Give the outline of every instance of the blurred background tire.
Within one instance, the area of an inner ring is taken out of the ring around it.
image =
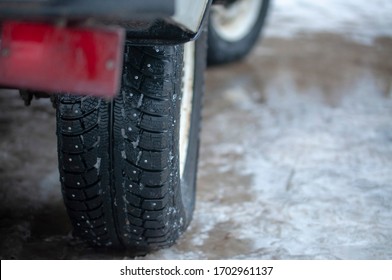
[[[249,53],[257,41],[263,28],[269,5],[270,0],[237,0],[232,3],[223,5],[216,5],[211,8],[208,37],[208,65],[217,65],[232,62],[240,59]]]

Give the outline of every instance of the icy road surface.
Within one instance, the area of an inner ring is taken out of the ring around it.
[[[208,70],[200,151],[197,205],[192,225],[175,246],[138,258],[155,259],[392,259],[392,31],[391,2],[384,0],[367,1],[347,0],[314,1],[310,0],[275,0],[264,39],[244,61],[228,66]],[[62,204],[57,167],[54,111],[48,100],[33,101],[32,107],[24,108],[23,103],[14,92],[0,91],[0,258],[98,259],[132,258],[131,254],[119,254],[97,251],[82,245],[70,237],[71,228]]]

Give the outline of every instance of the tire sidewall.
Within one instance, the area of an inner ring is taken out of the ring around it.
[[[203,30],[199,38],[195,43],[195,58],[194,73],[193,96],[191,119],[191,124],[189,134],[189,138],[188,149],[185,164],[184,173],[180,183],[181,187],[182,197],[186,220],[186,227],[192,219],[195,205],[197,170],[198,165],[199,143],[200,125],[201,115],[202,99],[204,88],[204,71],[206,67],[206,50],[207,30]]]

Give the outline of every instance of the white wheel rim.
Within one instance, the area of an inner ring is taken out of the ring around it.
[[[211,19],[211,23],[214,29],[224,40],[232,42],[241,40],[249,33],[258,20],[263,0],[239,0],[227,7],[220,5],[214,6],[212,10]]]
[[[180,178],[183,178],[187,156],[189,141],[191,122],[192,109],[193,97],[194,77],[195,57],[195,42],[191,42],[184,45],[184,67],[183,84],[181,104],[180,115],[179,148],[180,174]]]

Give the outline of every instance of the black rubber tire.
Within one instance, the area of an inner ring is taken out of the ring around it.
[[[211,19],[214,15],[213,9],[210,13],[210,17],[208,31],[208,52],[207,57],[208,65],[218,65],[232,62],[240,60],[250,52],[259,38],[260,38],[260,33],[264,25],[267,14],[270,1],[268,0],[259,0],[263,2],[260,8],[258,18],[256,22],[245,37],[240,40],[236,41],[228,41],[221,37],[215,29]]]
[[[143,47],[126,44],[125,51],[121,93],[111,102],[97,98],[60,95],[57,101],[57,126],[59,167],[64,201],[74,229],[74,235],[97,247],[108,247],[118,249],[128,249],[138,252],[147,252],[172,245],[189,224],[192,217],[195,200],[195,187],[199,139],[199,125],[206,56],[206,37],[205,32],[196,43],[195,52],[195,67],[190,135],[184,175],[181,181],[179,177],[179,127],[182,86],[184,45]]]

